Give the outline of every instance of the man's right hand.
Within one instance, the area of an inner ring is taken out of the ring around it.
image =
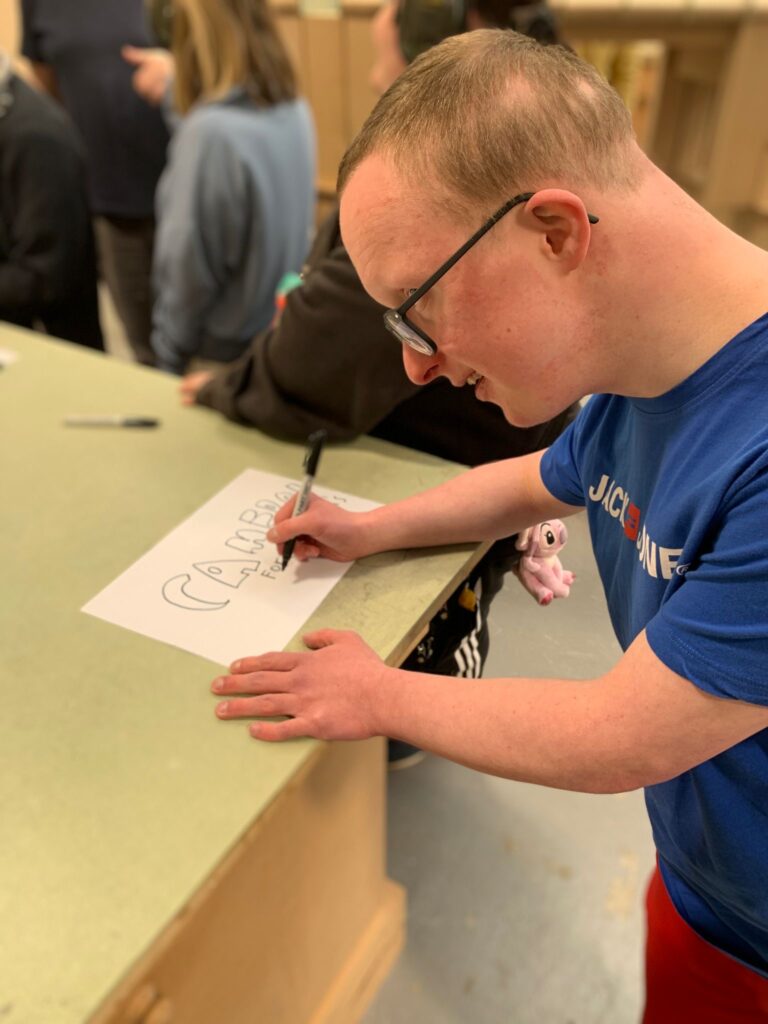
[[[293,555],[299,562],[318,557],[341,562],[351,561],[379,550],[375,545],[372,535],[370,513],[349,512],[315,495],[311,495],[309,509],[299,516],[291,517],[296,499],[291,499],[276,513],[274,525],[266,539],[278,545],[278,552],[282,554],[283,546],[289,539],[296,538]]]

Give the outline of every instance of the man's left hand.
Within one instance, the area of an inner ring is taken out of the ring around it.
[[[357,633],[325,629],[302,637],[309,650],[304,652],[275,652],[238,660],[230,666],[230,674],[215,679],[211,690],[218,696],[226,696],[225,701],[217,705],[216,713],[220,719],[291,716],[279,722],[256,721],[249,726],[251,735],[261,740],[276,741],[301,737],[312,737],[330,740],[358,740],[377,735],[374,710],[374,696],[387,684],[387,676],[396,670],[387,667]]]

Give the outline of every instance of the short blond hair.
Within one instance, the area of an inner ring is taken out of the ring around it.
[[[585,186],[632,188],[638,181],[637,161],[632,158],[633,133],[630,115],[618,95],[593,67],[562,46],[544,46],[511,30],[484,29],[449,38],[418,57],[381,98],[342,159],[337,182],[340,194],[360,161],[375,152],[390,157],[407,182],[428,181],[436,199],[458,199],[463,213],[500,203],[518,191],[533,190],[555,182],[563,187]]]
[[[220,99],[236,86],[244,86],[258,106],[270,106],[296,97],[295,76],[266,0],[173,0],[172,49],[175,61],[175,98],[177,108],[184,114],[197,102]]]

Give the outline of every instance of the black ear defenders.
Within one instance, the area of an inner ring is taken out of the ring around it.
[[[411,62],[420,54],[446,38],[467,30],[467,14],[470,9],[475,10],[483,23],[491,27],[508,28],[529,36],[544,44],[558,43],[557,27],[553,15],[546,2],[529,2],[525,0],[438,0],[400,0],[397,15],[401,49],[407,62]]]

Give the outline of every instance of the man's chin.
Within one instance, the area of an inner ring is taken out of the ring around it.
[[[546,423],[547,417],[537,410],[524,412],[518,406],[514,406],[508,401],[495,394],[493,389],[489,387],[487,381],[482,381],[479,389],[475,387],[475,397],[480,401],[487,401],[500,408],[509,426],[515,427],[519,430],[525,430],[530,427],[537,427],[542,423]]]
[[[510,410],[500,403],[499,407],[508,423],[512,426],[518,429],[527,429],[538,425],[541,421],[539,417],[524,417],[517,411]]]

